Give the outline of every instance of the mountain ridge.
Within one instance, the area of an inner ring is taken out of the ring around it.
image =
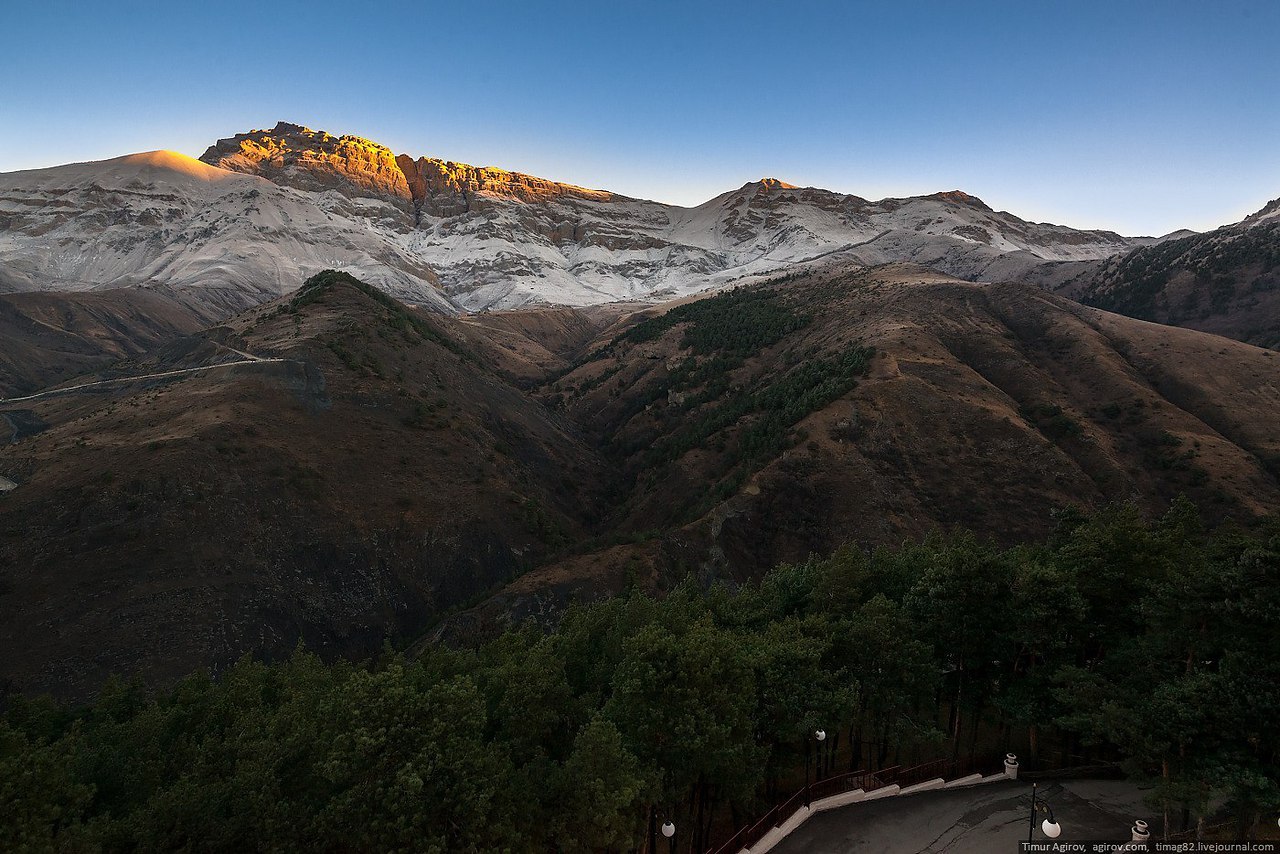
[[[580,306],[637,300],[657,303],[803,268],[914,262],[972,282],[1028,281],[1071,296],[1109,260],[1193,234],[1135,237],[1024,220],[959,189],[875,201],[765,176],[689,208],[556,182],[499,168],[393,151],[372,140],[281,122],[271,128],[233,135],[211,144],[200,161],[164,151],[0,175],[0,291],[89,290],[136,286],[166,288],[201,314],[227,317],[284,294],[321,269],[345,269],[397,298],[449,315],[538,304]],[[1265,225],[1276,213],[1274,203],[1245,221]]]
[[[878,202],[770,178],[754,181],[690,208],[632,198],[500,169],[401,153],[368,139],[281,122],[272,128],[234,135],[213,143],[200,161],[227,172],[217,182],[177,155],[146,155],[0,176],[0,262],[10,289],[85,289],[146,284],[171,285],[195,301],[232,313],[279,295],[318,269],[345,268],[398,297],[451,312],[513,307],[533,302],[579,305],[634,299],[661,301],[839,254],[841,261],[873,264],[903,260],[927,263],[962,277],[1004,278],[1045,263],[1090,261],[1126,250],[1134,241],[1114,234],[1025,222],[958,190]]]
[[[1147,246],[1098,262],[1058,288],[1061,293],[1084,303],[1142,319],[1216,333],[1263,347],[1280,348],[1280,198],[1240,222],[1203,233],[1195,233]]]

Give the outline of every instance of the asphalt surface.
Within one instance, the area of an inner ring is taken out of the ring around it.
[[[782,854],[921,854],[940,851],[949,854],[997,854],[1017,852],[1018,842],[1027,840],[1031,783],[1012,780],[947,791],[933,791],[851,805],[814,815],[772,850]],[[1153,810],[1141,803],[1144,792],[1128,781],[1057,781],[1040,783],[1038,797],[1048,801],[1063,832],[1057,841],[1088,840],[1128,841],[1133,820],[1141,818],[1157,827]],[[1047,814],[1038,813],[1035,820],[1035,839],[1044,841],[1039,825]]]

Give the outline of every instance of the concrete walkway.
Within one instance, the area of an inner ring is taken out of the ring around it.
[[[941,851],[950,854],[999,854],[1017,851],[1017,843],[1027,839],[1031,783],[1012,780],[949,791],[936,791],[858,804],[821,813],[809,819],[773,849],[774,854],[918,854]],[[1143,791],[1128,781],[1042,781],[1038,793],[1050,803],[1063,831],[1058,841],[1089,840],[1128,841],[1133,820],[1143,818],[1157,828],[1154,811],[1142,804]],[[1036,815],[1036,839],[1045,840],[1038,827],[1046,814]]]

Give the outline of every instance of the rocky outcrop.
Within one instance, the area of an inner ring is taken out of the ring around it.
[[[407,154],[396,158],[420,211],[435,216],[454,216],[474,210],[477,204],[483,204],[482,195],[532,203],[567,197],[604,201],[614,199],[613,193],[587,189],[493,167],[476,167],[467,164],[427,157],[413,158]]]
[[[1240,223],[1242,226],[1249,227],[1275,220],[1280,220],[1280,197],[1271,201],[1258,211],[1248,216]]]
[[[349,197],[371,196],[398,200],[408,209],[412,197],[409,185],[392,151],[378,143],[353,135],[336,136],[294,124],[280,122],[271,130],[255,130],[220,140],[204,152],[200,159],[210,165],[243,173],[259,175],[277,183],[309,191],[335,190]]]
[[[217,141],[200,158],[209,165],[267,178],[273,182],[312,192],[334,190],[352,198],[369,197],[391,199],[416,216],[455,217],[484,207],[489,199],[533,203],[566,197],[608,202],[614,195],[492,167],[480,167],[436,158],[394,154],[388,147],[355,135],[337,135],[281,121],[269,130],[255,130]]]
[[[954,190],[935,193],[925,197],[931,199],[965,205],[982,211],[993,212],[991,208],[979,198],[961,190]]]

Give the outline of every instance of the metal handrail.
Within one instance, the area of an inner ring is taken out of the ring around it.
[[[954,759],[944,758],[909,767],[895,766],[874,771],[865,769],[828,778],[801,789],[782,802],[769,809],[755,822],[740,829],[711,853],[714,854],[735,854],[758,841],[774,828],[779,826],[797,810],[807,794],[810,800],[819,800],[841,792],[861,788],[868,793],[893,784],[904,787],[939,777],[954,778],[973,773],[979,764],[972,759]],[[856,787],[848,784],[855,779],[860,783]]]
[[[854,778],[860,779],[864,785],[860,786],[869,792],[889,784],[880,779],[880,774],[898,770],[893,768],[880,771],[862,770],[843,774],[824,780],[805,788],[801,788],[784,801],[767,810],[760,819],[738,831],[719,847],[714,850],[713,854],[734,854],[756,842],[792,815],[797,810],[807,794],[813,800],[813,791],[817,786],[823,790],[834,788],[836,783],[841,784],[841,791],[848,781]],[[868,782],[876,785],[867,786]]]

